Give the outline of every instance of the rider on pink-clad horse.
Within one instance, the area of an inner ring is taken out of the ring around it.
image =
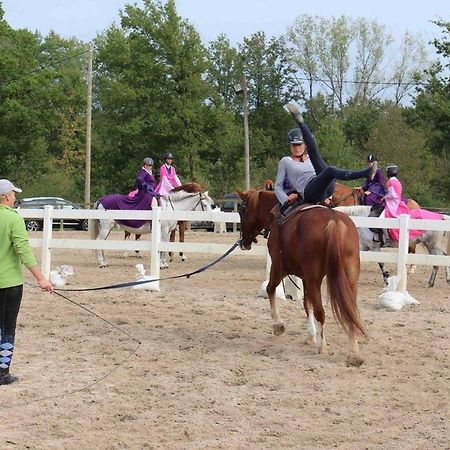
[[[181,186],[181,183],[176,173],[176,168],[172,165],[173,157],[172,153],[169,152],[164,154],[163,158],[164,160],[164,164],[162,164],[159,171],[160,177],[160,181],[155,190],[161,195],[167,195],[170,191],[176,187]]]
[[[441,214],[422,209],[409,209],[402,198],[402,183],[397,179],[398,167],[394,165],[386,167],[388,180],[386,185],[387,187],[387,192],[384,198],[385,202],[385,218],[396,218],[403,214],[408,214],[413,219],[424,219],[441,220],[444,218]],[[399,229],[389,229],[390,238],[395,241],[399,241]],[[409,230],[409,238],[410,240],[424,233],[424,230]]]

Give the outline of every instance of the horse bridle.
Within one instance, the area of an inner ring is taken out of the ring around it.
[[[333,207],[339,206],[340,204],[349,198],[353,196],[355,199],[357,205],[358,196],[357,192],[352,189],[352,191],[347,195],[342,198],[338,201],[336,202],[332,201]]]
[[[202,200],[206,200],[206,198],[201,191],[197,193],[199,196],[199,200],[195,205],[193,209],[194,211],[200,203],[201,206],[202,208],[202,212],[206,210]],[[175,209],[169,194],[168,199],[173,211],[174,210],[175,212]]]
[[[266,238],[267,238],[268,234],[268,230],[261,229],[260,231],[256,231],[255,235],[249,234],[249,237],[253,243],[257,243],[257,241],[256,237],[261,235],[262,236]],[[245,211],[246,206],[246,202],[242,202],[241,206],[239,208],[239,212],[242,220],[242,212]],[[240,236],[238,242],[241,242],[243,238],[242,227],[241,225],[240,230]]]

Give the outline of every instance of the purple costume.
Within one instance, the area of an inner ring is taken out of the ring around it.
[[[112,194],[102,197],[99,201],[106,210],[151,210],[151,205],[153,197],[150,193],[143,191],[138,193],[134,198],[130,198],[126,195],[120,194]],[[145,220],[117,220],[118,223],[127,226],[134,228],[138,228],[145,224]]]
[[[364,205],[368,206],[379,205],[383,204],[383,198],[386,192],[384,186],[384,175],[382,169],[377,169],[376,173],[373,180],[366,179],[366,181],[362,187],[364,192],[368,191],[371,192],[367,195],[364,195],[363,200]]]
[[[146,192],[152,195],[153,197],[160,198],[160,194],[156,190],[156,181],[154,177],[150,172],[143,168],[141,168],[137,174],[136,178],[135,185],[139,192],[137,193],[136,198],[143,193],[141,192]]]

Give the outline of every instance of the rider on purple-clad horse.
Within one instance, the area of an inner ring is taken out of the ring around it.
[[[151,194],[154,198],[159,199],[160,195],[156,189],[156,181],[154,175],[153,177],[152,168],[154,163],[152,158],[146,157],[144,159],[142,168],[138,172],[136,176],[135,185],[136,189],[129,193],[128,197],[132,199],[136,197],[141,197],[145,192]]]
[[[152,173],[153,159],[149,157],[145,157],[143,163],[143,167],[138,171],[135,182],[136,189],[127,195],[117,194],[113,194],[102,197],[100,201],[106,210],[151,210],[153,199],[159,199],[160,195],[155,189],[156,182]],[[137,228],[145,224],[146,221],[142,220],[131,219],[116,221],[119,223],[130,227]]]

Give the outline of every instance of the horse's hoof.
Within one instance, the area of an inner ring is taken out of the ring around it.
[[[307,344],[317,344],[317,340],[315,336],[313,335],[309,335],[304,339],[304,343]]]
[[[282,335],[285,331],[285,327],[284,323],[278,323],[273,325],[273,331],[276,336]]]
[[[346,363],[347,367],[359,367],[363,364],[364,360],[363,359],[359,354],[356,354],[352,353],[354,354],[349,354],[347,357]]]
[[[99,267],[100,269],[105,268],[109,267],[108,266],[107,264],[100,264]]]
[[[181,261],[186,261],[188,258],[186,256],[182,256],[184,257],[181,257]]]
[[[318,354],[327,355],[328,353],[328,351],[327,346],[322,345],[321,347],[317,348],[317,352]]]

